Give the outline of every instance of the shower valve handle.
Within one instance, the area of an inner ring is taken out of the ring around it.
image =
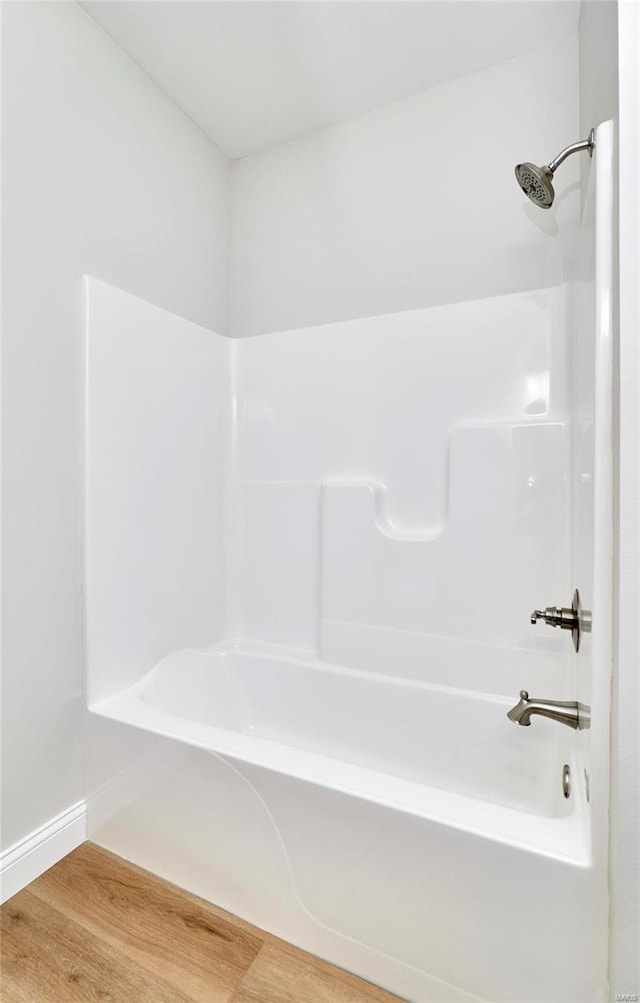
[[[543,610],[534,610],[531,615],[531,624],[536,624],[538,620],[543,620],[547,625],[572,630],[578,625],[578,619],[576,614],[572,608],[560,607],[547,607]]]
[[[574,593],[571,608],[550,606],[543,609],[537,609],[532,612],[530,621],[533,626],[540,620],[549,626],[559,627],[563,630],[571,630],[575,651],[579,651],[581,631],[589,632],[591,628],[591,614],[582,610],[579,593],[577,588]]]

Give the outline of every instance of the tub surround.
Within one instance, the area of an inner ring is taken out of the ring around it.
[[[571,699],[579,660],[565,634],[530,627],[530,610],[572,595],[569,474],[573,432],[565,319],[573,291],[567,286],[232,342],[89,277],[84,287],[87,352],[86,498],[87,776],[89,835],[99,843],[235,913],[416,1003],[468,999],[557,1001],[604,998],[604,955],[599,949],[603,865],[593,820],[607,796],[601,771],[589,792],[581,779],[591,741],[545,719],[518,729],[505,716],[521,688],[548,699]],[[225,624],[218,632],[209,614],[223,576]],[[562,796],[563,771],[568,764],[574,781],[572,798]],[[600,706],[593,734],[602,742],[606,709]],[[478,909],[491,902],[491,921],[478,926]],[[545,966],[530,965],[532,943]],[[605,643],[596,623],[592,643]]]
[[[86,466],[88,699],[91,705],[133,684],[169,653],[237,637],[320,654],[323,661],[434,684],[515,697],[522,686],[565,696],[572,649],[558,633],[531,630],[528,616],[544,597],[570,594],[569,496],[565,471],[569,448],[568,405],[563,376],[565,342],[560,320],[567,289],[559,288],[236,341],[195,326],[94,279],[86,278],[87,382]]]

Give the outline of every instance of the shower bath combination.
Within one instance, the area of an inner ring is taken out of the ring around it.
[[[86,275],[83,281],[85,384],[84,464],[87,830],[90,839],[230,912],[415,1003],[444,999],[558,1002],[558,985],[567,1003],[605,1000],[609,710],[611,631],[611,276],[612,123],[602,124],[586,187],[577,248],[584,259],[581,312],[571,312],[565,287],[524,291],[234,340]],[[564,369],[552,363],[566,343],[594,362],[576,371],[576,389],[585,405],[575,461],[568,463],[573,414],[563,403]],[[581,589],[572,604],[532,609],[537,596],[562,596],[569,576]],[[393,522],[396,495],[424,514],[419,525]],[[560,160],[593,142],[569,147],[548,168],[547,185]],[[415,478],[416,451],[429,475]],[[550,381],[539,406],[541,369]],[[531,944],[544,963],[531,966]],[[212,618],[227,604],[233,616]],[[230,553],[230,574],[219,576]]]
[[[526,196],[537,206],[547,209],[551,207],[554,201],[555,194],[552,182],[556,170],[569,156],[577,152],[588,151],[591,158],[595,143],[595,132],[592,128],[587,139],[573,144],[562,150],[548,165],[540,166],[527,162],[516,165],[515,174],[519,185]]]

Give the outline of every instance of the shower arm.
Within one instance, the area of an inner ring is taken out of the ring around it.
[[[557,169],[568,157],[574,153],[587,150],[592,157],[595,140],[595,134],[593,129],[592,129],[587,140],[577,142],[567,147],[555,158],[547,165],[550,172],[554,174]]]

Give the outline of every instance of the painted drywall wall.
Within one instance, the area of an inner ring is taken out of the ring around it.
[[[521,160],[546,161],[576,137],[578,126],[577,88],[578,84],[577,41],[575,35],[543,49],[464,76],[315,134],[232,163],[232,334],[239,336],[297,328],[539,288],[558,283],[559,230],[576,215],[578,166],[575,158],[562,167],[555,207],[544,215],[524,198],[513,178],[513,166]]]
[[[640,877],[637,837],[640,826],[639,796],[640,778],[637,725],[640,598],[638,588],[639,549],[638,514],[640,499],[638,475],[639,394],[638,333],[638,224],[637,177],[640,170],[638,54],[640,50],[640,22],[636,3],[591,0],[582,4],[579,31],[580,97],[580,135],[604,120],[613,119],[619,141],[619,201],[620,239],[618,260],[619,306],[619,342],[616,348],[615,410],[618,459],[616,478],[618,486],[615,517],[618,543],[614,572],[618,611],[617,638],[614,654],[612,701],[610,860],[610,998],[636,993],[640,984],[640,904],[637,897]],[[583,190],[586,165],[582,165]]]
[[[581,4],[578,39],[579,43],[579,97],[580,137],[586,137],[590,128],[610,119],[616,119],[618,111],[618,61],[617,57],[618,5],[614,0],[587,0]]]
[[[3,847],[10,845],[82,797],[80,736],[81,670],[79,303],[81,273],[91,273],[205,326],[226,331],[228,315],[228,161],[76,3],[3,4],[2,98],[3,154],[3,502]]]
[[[619,393],[618,416],[619,452],[619,486],[617,520],[619,548],[616,569],[619,610],[612,698],[612,771],[610,883],[610,987],[612,999],[640,991],[640,855],[638,845],[640,826],[640,746],[637,723],[638,703],[638,665],[640,661],[640,467],[640,357],[639,353],[640,305],[638,278],[640,271],[640,201],[637,193],[640,164],[640,10],[635,0],[623,0],[619,3],[583,4],[583,23],[581,27],[581,60],[585,80],[581,89],[582,115],[615,109],[619,98],[618,134],[619,138]],[[589,67],[602,87],[595,86],[590,78]],[[611,83],[611,66],[619,84]],[[603,8],[592,13],[592,6]]]

